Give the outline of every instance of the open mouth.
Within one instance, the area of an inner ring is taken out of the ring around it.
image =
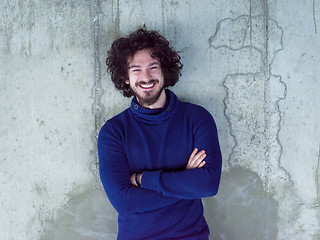
[[[156,84],[156,82],[152,82],[154,83],[142,84],[141,84],[138,86],[144,90],[151,90]]]

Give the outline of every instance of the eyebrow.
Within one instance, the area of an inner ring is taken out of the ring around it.
[[[138,68],[142,66],[139,65],[132,65],[127,68],[129,69],[134,68]]]
[[[128,67],[128,69],[135,68],[139,68],[142,66],[140,65],[132,65]],[[148,65],[149,67],[152,66],[156,65],[160,65],[160,63],[158,62],[153,62]]]

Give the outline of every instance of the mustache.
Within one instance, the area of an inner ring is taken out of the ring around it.
[[[136,87],[142,84],[148,84],[159,83],[159,80],[155,79],[151,79],[151,80],[147,82],[143,81],[136,82],[135,85]]]

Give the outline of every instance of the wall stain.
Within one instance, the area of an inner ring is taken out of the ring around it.
[[[257,167],[257,170],[264,179],[264,187],[271,192],[269,185],[270,180],[269,177],[272,171],[283,170],[282,179],[291,179],[290,175],[281,166],[280,161],[282,154],[282,146],[279,139],[279,133],[281,128],[280,124],[282,117],[279,105],[280,101],[286,98],[287,86],[282,80],[281,76],[276,76],[271,73],[271,66],[278,52],[283,49],[282,39],[283,37],[283,30],[275,20],[267,18],[263,15],[249,16],[251,15],[243,15],[234,19],[228,18],[222,20],[217,24],[215,34],[209,38],[209,45],[216,49],[224,48],[231,51],[231,56],[230,61],[240,65],[243,61],[241,52],[245,51],[249,51],[261,61],[254,66],[243,67],[231,74],[226,75],[222,85],[226,88],[227,95],[224,100],[225,112],[225,116],[230,125],[230,133],[235,142],[233,149],[229,157],[229,162],[231,166],[245,163],[248,156],[243,152],[250,153],[254,149],[258,149],[264,153],[260,158],[264,158],[263,167],[254,162],[252,165]],[[279,91],[270,96],[271,88],[276,86]],[[246,134],[238,134],[246,128]],[[269,36],[266,32],[271,30],[273,34]],[[261,167],[264,168],[264,173],[261,172]]]
[[[204,199],[205,215],[208,225],[213,229],[213,239],[259,239],[263,240],[276,239],[278,230],[277,225],[278,211],[279,203],[274,199],[272,194],[268,193],[263,190],[263,183],[258,174],[248,169],[236,168],[232,168],[227,172],[223,172],[222,174],[219,192],[214,198],[210,198]],[[250,230],[248,230],[250,225]]]
[[[241,167],[258,173],[263,183],[263,187],[266,192],[274,194],[274,198],[279,202],[279,228],[278,238],[282,239],[283,235],[294,236],[294,232],[283,232],[281,226],[290,223],[292,229],[300,228],[304,232],[305,228],[298,219],[303,219],[310,214],[314,214],[314,209],[319,209],[320,187],[319,179],[320,171],[320,148],[318,158],[316,179],[317,185],[317,204],[306,204],[298,196],[293,187],[294,183],[290,173],[282,166],[281,161],[283,153],[283,146],[280,140],[280,135],[283,113],[280,108],[280,102],[287,97],[287,86],[281,76],[272,74],[272,66],[278,53],[283,50],[283,30],[279,25],[277,21],[269,17],[268,1],[260,1],[265,13],[253,16],[250,11],[248,15],[242,15],[236,18],[225,18],[218,22],[214,33],[209,39],[209,46],[221,52],[220,56],[226,56],[226,60],[230,70],[223,80],[223,86],[227,92],[224,101],[224,114],[229,126],[230,135],[234,139],[234,144],[228,159],[228,163],[231,168]],[[250,51],[250,59],[246,59],[242,56],[247,56]]]

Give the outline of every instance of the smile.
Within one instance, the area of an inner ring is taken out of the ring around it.
[[[143,84],[139,85],[139,87],[145,90],[147,90],[151,89],[155,86],[156,82],[148,84]]]

